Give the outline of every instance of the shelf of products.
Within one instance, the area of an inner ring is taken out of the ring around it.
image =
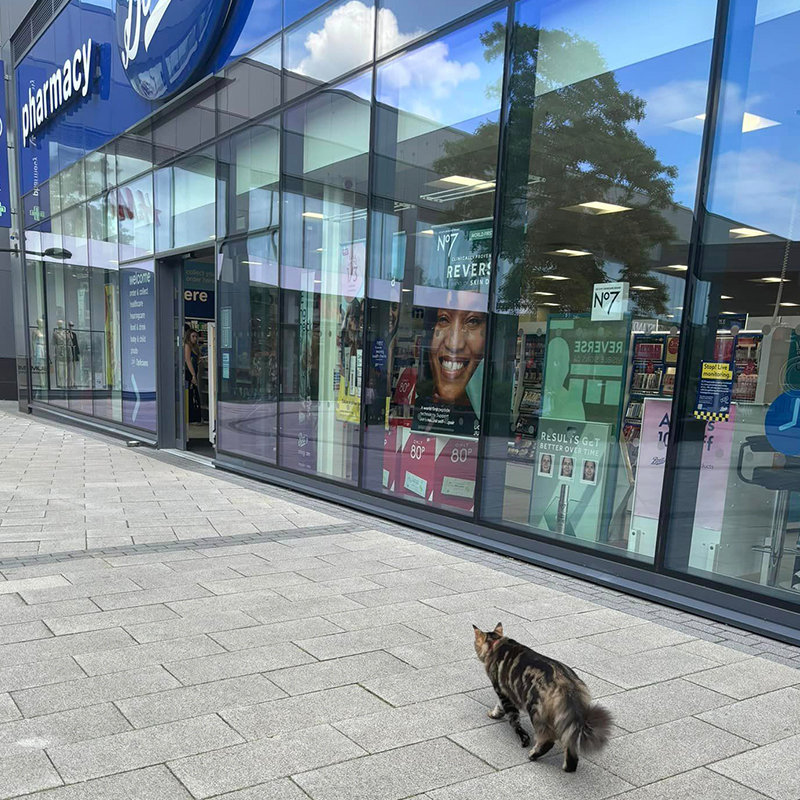
[[[518,338],[514,376],[514,390],[511,396],[515,398],[514,421],[512,432],[513,440],[509,442],[508,455],[511,459],[533,464],[535,457],[535,442],[542,399],[542,386],[546,345],[546,336],[542,334],[521,334]]]

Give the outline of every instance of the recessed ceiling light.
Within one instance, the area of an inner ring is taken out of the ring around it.
[[[748,112],[744,112],[743,117],[742,132],[745,133],[781,125],[779,122],[754,114]]]
[[[673,264],[675,265],[667,265],[662,268],[678,271],[687,271],[689,266],[683,265]]]
[[[569,280],[569,277],[554,275],[544,275],[540,277],[543,279],[558,281],[562,281]]]
[[[751,238],[769,235],[768,232],[757,229],[746,227],[737,227],[729,230],[729,233],[735,238]]]
[[[413,290],[409,288],[404,288],[403,287],[402,292],[410,292]]]
[[[745,133],[780,125],[782,123],[748,112],[744,112],[742,122],[742,132]],[[706,117],[706,113],[695,115],[695,119],[705,121]]]
[[[316,284],[320,284],[322,282],[321,279],[315,279],[314,282]]]
[[[733,298],[732,296],[722,295],[720,295],[720,299],[723,300],[732,300]]]
[[[683,307],[681,306],[677,306],[676,305],[675,310],[683,310]]]
[[[559,307],[560,304],[551,302],[543,302],[538,305],[540,305],[550,307]]]
[[[798,307],[800,304],[792,302],[782,302],[778,304],[783,307]]]
[[[635,285],[630,288],[635,290],[644,291],[655,291],[658,287],[643,285]]]
[[[548,255],[549,254],[561,255],[569,257],[574,257],[591,255],[591,252],[588,251],[570,248],[561,248],[553,251],[549,251]]]
[[[256,265],[260,266],[263,265],[263,262],[259,261],[245,260],[241,263],[248,265]]]
[[[572,206],[564,207],[563,210],[580,212],[597,216],[623,212],[633,210],[629,207],[600,201],[590,201],[588,202],[580,203]]]
[[[474,187],[488,183],[484,180],[466,177],[464,176],[455,175],[439,179],[440,181],[466,187]]]
[[[314,219],[324,219],[324,215],[320,213],[316,212],[307,211],[302,213],[303,217]]]
[[[316,252],[324,252],[324,248],[316,248]]]
[[[554,296],[554,293],[551,292],[537,291],[532,294],[539,296]]]
[[[753,282],[772,283],[781,283],[781,282],[785,283],[789,282],[788,279],[777,277],[766,277],[758,279],[753,279]]]
[[[738,315],[739,313],[740,312],[728,311],[722,311],[721,314],[726,315]]]
[[[425,229],[427,230],[422,230],[418,232],[421,235],[433,235],[435,230],[431,229]]]

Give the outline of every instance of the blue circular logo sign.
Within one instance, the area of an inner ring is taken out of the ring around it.
[[[774,450],[788,456],[800,456],[800,391],[790,391],[778,396],[769,407],[766,414],[764,423],[766,437]]]
[[[218,39],[217,35],[226,19],[231,0],[116,0],[116,24],[118,48],[123,67],[131,85],[139,95],[150,100],[164,99],[175,93],[186,85],[209,57]]]

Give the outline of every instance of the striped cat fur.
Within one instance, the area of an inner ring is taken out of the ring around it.
[[[502,624],[498,623],[493,631],[485,632],[474,626],[475,650],[485,669],[500,702],[488,714],[493,719],[507,718],[524,747],[529,747],[530,737],[520,723],[520,711],[529,713],[534,732],[534,745],[528,757],[533,761],[546,754],[558,740],[564,749],[563,770],[574,773],[578,765],[579,753],[590,754],[606,746],[612,721],[610,713],[603,707],[592,703],[588,688],[571,668],[554,659],[545,656],[514,640],[504,636]]]

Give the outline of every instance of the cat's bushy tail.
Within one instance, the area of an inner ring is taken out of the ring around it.
[[[562,735],[562,743],[574,751],[584,754],[590,754],[595,753],[602,749],[608,742],[612,720],[610,712],[602,706],[596,704],[586,706],[580,709],[574,707],[574,711]]]

